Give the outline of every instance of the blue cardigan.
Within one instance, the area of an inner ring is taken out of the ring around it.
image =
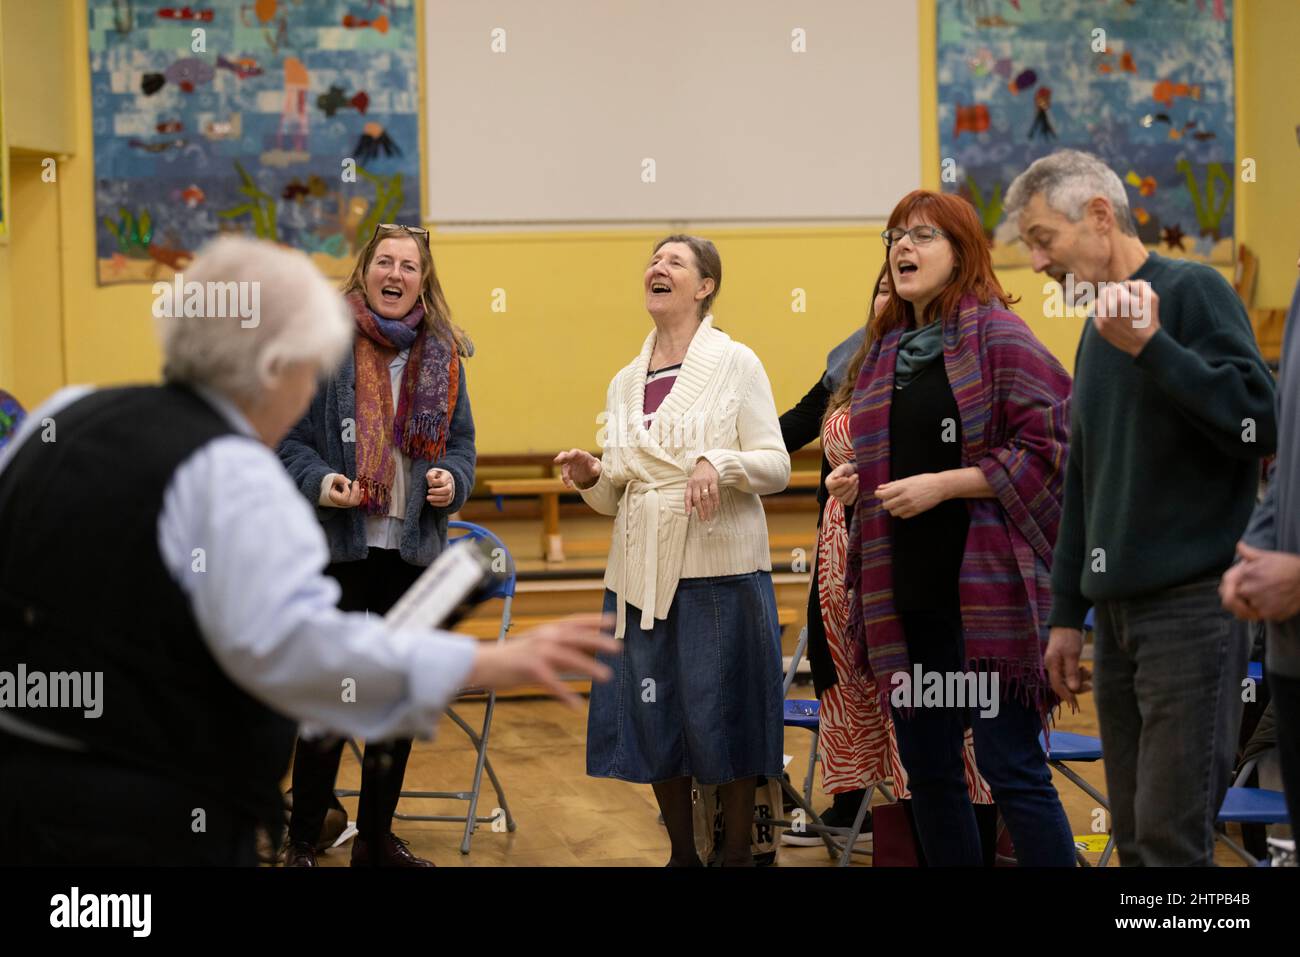
[[[293,481],[315,509],[328,541],[331,562],[363,560],[367,555],[365,513],[359,508],[319,507],[321,485],[326,474],[337,473],[356,478],[355,441],[343,442],[344,420],[355,420],[355,367],[351,351],[337,373],[317,391],[307,413],[280,444],[277,453]],[[463,362],[460,366],[458,395],[443,458],[435,463],[425,459],[409,459],[408,494],[399,550],[402,559],[416,566],[428,566],[446,546],[448,517],[463,506],[474,484],[476,459],[475,433]],[[447,470],[455,479],[453,500],[445,508],[428,505],[426,471],[435,466]]]

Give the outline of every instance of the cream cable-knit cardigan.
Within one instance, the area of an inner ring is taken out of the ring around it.
[[[614,376],[609,387],[601,437],[602,469],[598,481],[580,494],[597,512],[616,516],[605,586],[618,595],[616,638],[625,636],[626,603],[642,609],[641,628],[649,631],[655,618],[666,619],[680,579],[744,574],[771,568],[766,519],[759,496],[782,491],[789,482],[791,463],[783,441],[769,380],[754,352],[713,327],[712,315],[704,317],[690,344],[674,385],[657,411],[650,430],[645,429],[644,398],[647,373],[657,334],[652,329],[636,359]],[[698,459],[706,458],[719,473],[719,512],[709,524],[685,512],[685,487]]]

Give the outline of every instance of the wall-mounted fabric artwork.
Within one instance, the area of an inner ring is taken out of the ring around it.
[[[965,194],[977,208],[992,243],[995,264],[1025,263],[1028,253],[1002,221],[1004,193],[1015,176],[1037,158],[1064,146],[1094,153],[1114,169],[1124,183],[1140,238],[1162,253],[1220,263],[1233,261],[1233,197],[1236,174],[1232,0],[937,0],[938,123],[944,189]]]
[[[88,6],[95,176],[95,226],[98,280],[102,284],[163,280],[186,265],[203,243],[227,231],[269,239],[307,251],[328,276],[346,276],[357,250],[380,222],[419,223],[418,62],[414,0],[213,0],[185,6],[135,0],[90,0]]]

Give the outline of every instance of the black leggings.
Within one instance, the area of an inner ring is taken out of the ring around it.
[[[309,741],[299,738],[292,772],[293,806],[289,828],[289,842],[317,843],[328,808],[336,803],[333,790],[345,742],[334,737]],[[371,548],[363,561],[334,563],[325,570],[341,584],[340,610],[385,614],[424,570],[404,562],[396,550]],[[411,748],[411,739],[398,739],[384,742],[366,742],[358,815],[358,830],[363,839],[373,842],[390,832]]]

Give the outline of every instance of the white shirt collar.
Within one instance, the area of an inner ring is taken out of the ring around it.
[[[260,440],[260,436],[246,417],[230,399],[213,389],[207,386],[199,384],[191,384],[191,388],[212,407],[237,431],[247,436]]]

